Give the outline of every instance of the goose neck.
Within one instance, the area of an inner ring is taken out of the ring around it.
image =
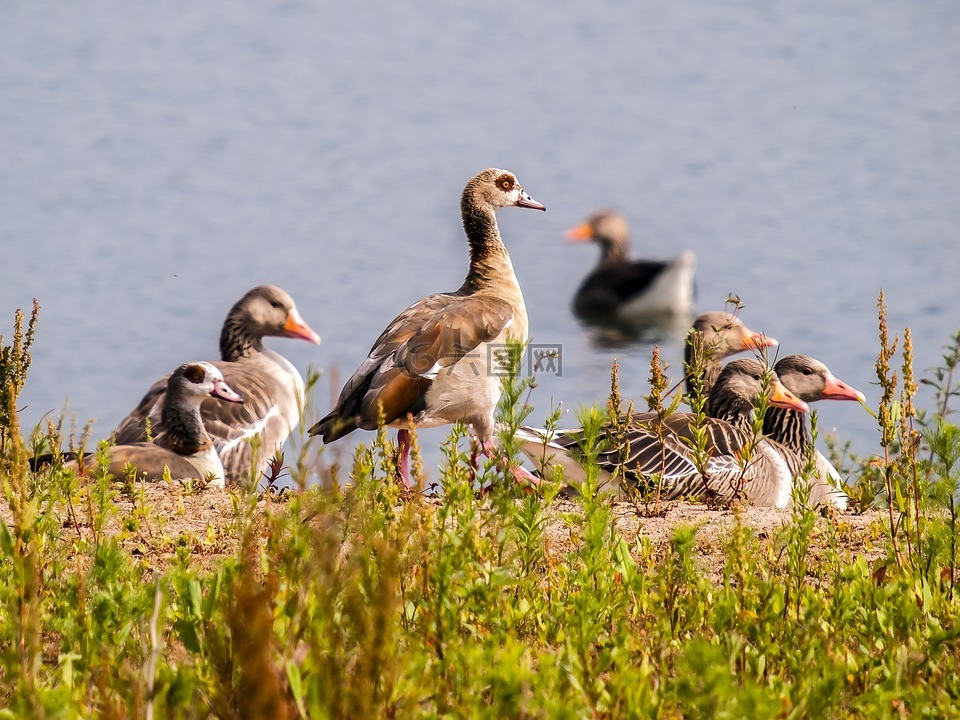
[[[168,391],[161,415],[164,431],[156,442],[182,455],[191,455],[210,447],[212,442],[203,425],[199,410],[199,399],[195,402],[191,402],[195,398],[188,398],[179,393]]]
[[[784,408],[770,407],[764,418],[763,433],[795,453],[802,456],[811,442],[804,413]]]
[[[607,238],[603,238],[597,241],[601,248],[601,255],[598,267],[602,268],[626,264],[628,260],[627,244],[621,240],[615,240]]]
[[[470,256],[470,268],[460,291],[475,292],[479,290],[494,288],[513,277],[515,285],[515,277],[511,261],[500,235],[495,215],[492,209],[479,206],[468,197],[464,197],[461,209],[464,230],[468,240]]]
[[[251,334],[242,318],[235,315],[229,315],[225,321],[221,332],[219,344],[222,361],[233,362],[258,352],[263,348],[262,339]]]
[[[753,407],[752,403],[731,393],[723,393],[711,392],[708,401],[706,411],[707,415],[713,418],[725,421],[739,430],[749,433],[752,429],[752,413]]]
[[[722,370],[722,363],[709,348],[705,347],[703,334],[699,332],[687,338],[684,350],[684,368],[686,375],[685,386],[688,393],[692,393],[692,384],[691,380],[692,374],[698,362],[702,368],[703,376],[703,392],[708,394],[717,381]]]

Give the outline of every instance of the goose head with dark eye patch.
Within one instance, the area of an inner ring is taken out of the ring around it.
[[[864,401],[865,397],[862,393],[836,378],[823,363],[811,357],[803,355],[791,355],[780,359],[775,366],[775,371],[785,386],[804,401],[813,402],[825,399]]]
[[[227,384],[220,370],[209,362],[194,362],[181,365],[171,376],[168,382],[168,390],[177,389],[185,395],[197,398],[198,402],[206,397],[215,397],[229,402],[242,403],[243,398]]]
[[[228,319],[233,318],[240,324],[245,334],[251,337],[282,336],[303,339],[317,344],[321,342],[320,336],[310,328],[300,315],[291,296],[281,288],[271,285],[262,285],[249,290],[231,309]]]
[[[494,211],[505,207],[514,206],[542,210],[546,210],[545,206],[535,200],[524,191],[516,177],[512,172],[495,168],[490,168],[476,175],[468,183],[464,191],[464,199],[470,198],[474,202]]]
[[[205,371],[203,367],[199,365],[188,365],[184,371],[184,377],[192,383],[199,384],[203,382],[205,378]]]

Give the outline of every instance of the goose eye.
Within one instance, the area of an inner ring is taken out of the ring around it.
[[[271,300],[270,303],[271,306],[276,309],[282,309],[282,306],[280,302],[275,300]]]
[[[500,179],[499,183],[502,189],[509,191],[514,187],[514,183],[512,179],[504,176]]]
[[[194,383],[200,383],[203,381],[205,374],[202,368],[198,366],[192,366],[185,372],[185,377],[190,381]]]
[[[804,368],[803,373],[808,376],[813,374],[813,370],[809,368]]]

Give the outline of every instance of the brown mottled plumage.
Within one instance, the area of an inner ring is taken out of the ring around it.
[[[724,368],[709,395],[708,412],[710,416],[704,426],[708,438],[706,478],[696,468],[689,443],[693,437],[693,416],[688,413],[672,413],[661,422],[655,413],[638,413],[629,417],[623,438],[615,438],[612,427],[607,430],[606,444],[598,455],[598,462],[608,485],[618,476],[637,484],[655,475],[663,476],[663,498],[704,497],[709,493],[728,500],[737,488],[742,487],[746,498],[755,504],[783,507],[789,502],[792,483],[803,465],[797,455],[768,438],[760,438],[747,464],[740,462],[740,455],[750,446],[753,409],[762,390],[764,366],[755,359],[733,361]],[[583,433],[579,429],[559,431],[550,438],[535,428],[522,428],[517,436],[523,450],[537,465],[559,463],[565,467],[567,483],[575,485],[582,481]],[[771,371],[770,404],[805,412],[808,407],[782,385]]]
[[[228,405],[211,399],[204,402],[200,410],[207,432],[211,435],[224,467],[227,484],[239,484],[252,470],[258,479],[274,453],[298,424],[304,401],[304,387],[302,378],[294,366],[280,354],[264,346],[263,338],[268,336],[300,338],[319,344],[320,338],[303,320],[289,294],[277,286],[263,285],[251,289],[233,305],[223,324],[220,336],[221,361],[214,363],[228,381],[245,399],[244,405]],[[167,378],[160,378],[147,392],[138,405],[115,429],[117,442],[123,444],[147,440],[147,421],[154,437],[166,428],[162,415]],[[261,444],[257,466],[252,468],[253,452],[250,440],[259,436]]]
[[[432,427],[462,421],[471,424],[484,446],[493,438],[493,414],[501,391],[499,378],[491,364],[490,347],[505,344],[508,339],[526,342],[528,323],[523,297],[507,251],[501,239],[495,215],[499,208],[515,206],[544,210],[544,206],[529,197],[511,172],[492,168],[475,175],[467,184],[461,197],[461,215],[470,250],[470,266],[465,280],[457,291],[430,295],[409,307],[387,326],[355,373],[347,380],[333,409],[310,429],[310,435],[320,435],[325,442],[332,442],[357,429],[375,429],[381,407],[386,424],[400,428],[401,474],[409,482],[406,458],[408,448],[405,428],[408,416],[420,427]]]

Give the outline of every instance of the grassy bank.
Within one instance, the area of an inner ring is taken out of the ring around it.
[[[925,415],[912,407],[915,388],[908,332],[896,348],[882,314],[878,375],[886,393],[876,415],[884,438],[874,459],[846,458],[858,512],[836,515],[797,504],[789,510],[656,503],[655,492],[616,502],[586,490],[575,499],[559,499],[557,481],[534,494],[515,488],[492,462],[477,478],[490,489],[477,494],[465,429],[456,427],[446,440],[439,498],[404,491],[393,481],[395,452],[384,432],[360,451],[338,480],[279,496],[160,484],[147,488],[106,477],[79,478],[56,463],[32,473],[26,460],[36,447],[60,443],[56,427],[23,443],[15,409],[29,364],[32,322],[0,346],[5,393],[0,411],[0,473],[4,494],[0,532],[0,707],[4,717],[332,717],[336,718],[473,717],[948,717],[960,715],[960,603],[957,598],[957,488],[960,472],[960,432],[947,418],[955,395],[960,335],[948,346],[942,367],[927,379],[936,386],[936,407]],[[504,417],[507,426],[520,422],[526,390],[517,381],[508,388]],[[305,488],[315,476],[310,447],[291,463],[291,481]]]

